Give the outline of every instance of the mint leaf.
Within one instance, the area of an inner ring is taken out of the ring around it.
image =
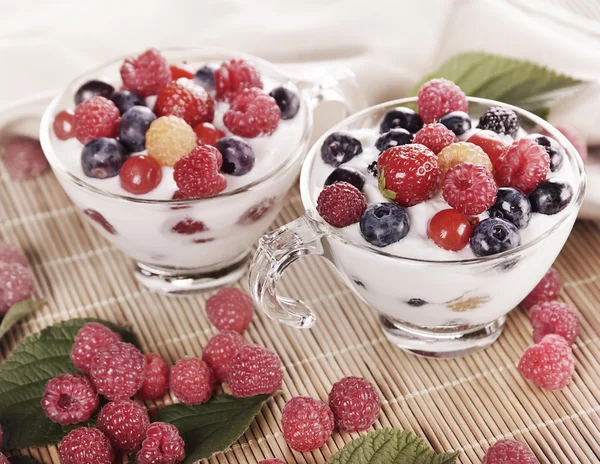
[[[195,406],[190,406],[179,404],[168,406],[160,410],[154,420],[170,423],[177,427],[186,445],[186,456],[183,464],[190,464],[202,459],[208,458],[216,452],[224,450],[239,438],[246,430],[265,402],[270,396],[266,395],[260,395],[248,398],[237,398],[227,395],[219,395],[212,398],[209,402]]]
[[[46,302],[43,300],[34,300],[28,299],[15,304],[11,307],[2,320],[0,324],[0,339],[17,323],[23,318],[36,310]]]
[[[436,454],[424,440],[408,430],[402,430],[387,428],[371,432],[349,443],[329,460],[327,464],[451,464],[455,462],[459,452]]]
[[[124,340],[131,343],[137,343],[134,335],[125,329],[105,321],[94,319],[73,319],[47,328],[24,339],[0,366],[0,421],[4,434],[4,447],[9,450],[50,445],[58,443],[69,430],[86,424],[64,427],[49,420],[45,415],[40,405],[46,382],[51,378],[64,373],[78,373],[70,358],[70,351],[77,331],[87,322],[98,322],[121,334]]]

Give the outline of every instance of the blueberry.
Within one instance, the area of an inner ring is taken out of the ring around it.
[[[470,239],[470,244],[473,251],[476,256],[487,256],[499,253],[515,248],[521,244],[521,238],[519,232],[515,225],[503,219],[497,218],[489,218],[480,222],[474,229]]]
[[[519,190],[511,187],[503,187],[498,190],[496,201],[488,210],[490,217],[502,218],[512,223],[520,229],[527,228],[531,218],[531,204],[527,196]]]
[[[340,132],[334,132],[326,138],[321,148],[321,155],[324,162],[332,166],[336,167],[350,160],[362,152],[362,145],[359,140],[346,133]]]
[[[383,133],[395,128],[402,128],[413,134],[419,131],[423,127],[423,123],[419,115],[412,109],[404,107],[398,107],[393,109],[386,114],[380,124],[380,133]]]
[[[145,150],[145,143],[146,133],[150,125],[156,118],[154,114],[148,107],[142,106],[133,106],[122,115],[119,130],[119,139],[125,148],[131,152],[138,152]]]
[[[296,93],[282,86],[272,90],[269,94],[276,102],[281,112],[281,118],[285,120],[294,118],[298,112],[300,107],[300,100]]]
[[[557,178],[551,178],[540,183],[533,191],[529,197],[533,211],[546,215],[553,215],[563,210],[570,202],[573,196],[573,189],[568,183],[561,179]]]
[[[110,99],[116,105],[122,115],[128,110],[134,106],[146,106],[144,101],[142,97],[135,91],[124,90],[114,92],[110,97]]]
[[[83,148],[81,161],[83,170],[86,176],[94,178],[103,179],[113,177],[119,174],[119,170],[127,158],[127,152],[121,143],[114,139],[110,138],[101,137],[88,142]]]
[[[235,136],[227,136],[218,140],[215,146],[221,153],[223,158],[223,162],[221,170],[225,173],[236,176],[241,176],[247,173],[253,168],[255,161],[255,155],[251,146],[242,138]]]
[[[460,111],[454,111],[444,115],[440,117],[439,122],[445,126],[450,130],[457,136],[462,135],[470,129],[471,129],[472,123],[470,116],[466,112]]]
[[[378,178],[378,165],[377,161],[374,161],[367,166],[367,171],[373,175],[373,177]]]
[[[412,143],[413,139],[413,135],[405,129],[399,128],[395,128],[381,135],[376,142],[375,146],[381,153],[386,150],[393,147]]]
[[[370,205],[363,214],[360,220],[360,227],[361,235],[371,244],[378,247],[384,247],[400,240],[406,236],[410,229],[409,218],[404,208],[394,203],[381,203]]]
[[[365,183],[365,177],[362,173],[355,169],[348,167],[338,167],[332,171],[325,181],[325,186],[333,184],[337,182],[346,182],[354,186],[359,190],[362,191]]]
[[[534,141],[538,144],[542,146],[547,152],[550,158],[550,168],[552,172],[559,170],[562,166],[564,159],[565,155],[565,151],[553,138],[539,134],[535,133],[527,136],[526,138]]]
[[[197,83],[203,87],[208,91],[216,89],[215,88],[214,73],[213,69],[209,66],[205,65],[196,72],[194,79]]]
[[[101,96],[107,98],[109,98],[114,91],[114,87],[111,85],[105,82],[97,80],[90,80],[82,85],[75,94],[75,104],[78,105],[82,102],[90,99],[95,96]]]

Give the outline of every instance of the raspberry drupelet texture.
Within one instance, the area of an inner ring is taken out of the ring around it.
[[[451,207],[465,215],[474,215],[481,214],[495,203],[498,190],[498,188],[491,173],[485,166],[469,163],[461,163],[447,171],[443,181],[443,197]]]
[[[351,432],[365,430],[375,423],[379,415],[381,407],[379,394],[371,383],[362,378],[350,376],[342,379],[334,384],[329,394],[329,406],[333,412],[336,424],[340,430]]]
[[[69,432],[62,440],[59,446],[60,464],[86,464],[90,463],[97,464],[112,464],[115,458],[115,454],[109,439],[99,430],[96,428],[81,427]]]
[[[81,103],[75,108],[74,119],[74,133],[77,140],[84,144],[101,137],[113,138],[117,137],[119,128],[120,116],[120,112],[114,103],[106,98],[100,96],[96,96]]]
[[[198,405],[206,402],[212,397],[214,389],[214,376],[209,366],[199,358],[191,357],[178,360],[171,370],[170,381],[170,386],[176,397],[186,404],[191,405]]]
[[[444,125],[439,123],[433,123],[431,124],[427,124],[416,133],[414,138],[413,143],[423,145],[430,149],[436,155],[443,149],[451,144],[458,142],[456,135]]]
[[[438,155],[437,159],[440,170],[441,179],[443,180],[446,173],[449,169],[458,165],[459,164],[467,162],[478,165],[481,165],[491,172],[493,168],[489,158],[482,148],[474,144],[467,142],[458,142],[445,147]]]
[[[169,82],[172,78],[171,72],[166,60],[157,49],[152,48],[136,57],[131,57],[126,59],[120,69],[121,79],[122,77],[124,89],[136,91],[143,97],[157,94],[161,88]]]
[[[242,137],[251,138],[262,136],[270,135],[277,129],[281,116],[281,112],[275,100],[270,96],[263,93],[260,89],[253,88],[242,90],[232,97],[230,107],[223,117],[223,122],[228,129],[234,134]]]
[[[209,321],[218,329],[222,331],[234,331],[242,334],[248,327],[253,317],[254,309],[254,304],[252,298],[244,292],[234,287],[225,287],[220,289],[217,293],[208,298],[206,302],[206,311]]]
[[[0,316],[6,314],[13,305],[19,302],[30,298],[33,294],[33,277],[30,269],[16,262],[8,263],[4,263],[0,262]]]
[[[550,268],[541,280],[521,303],[522,306],[527,310],[531,309],[534,305],[547,301],[552,301],[559,298],[562,284],[561,283],[559,274],[557,270],[553,268]]]
[[[558,390],[563,388],[569,384],[574,371],[575,359],[571,348],[568,342],[562,336],[551,334],[545,336],[539,343],[528,347],[523,354],[518,364],[518,370],[525,378],[531,381],[540,388],[548,390]]]
[[[530,313],[530,318],[533,329],[533,339],[538,344],[547,334],[555,334],[563,337],[569,344],[573,344],[579,335],[580,331],[579,319],[575,311],[568,304],[556,301],[548,301],[532,307]]]
[[[144,381],[141,388],[137,393],[138,397],[143,400],[152,400],[164,396],[169,388],[170,369],[167,363],[157,354],[153,353],[149,353],[144,355],[146,362],[146,371]]]
[[[526,445],[518,441],[510,439],[505,439],[497,442],[488,449],[483,459],[482,464],[538,464],[540,463]]]
[[[2,159],[7,172],[12,180],[19,181],[24,181],[36,178],[48,169],[49,165],[38,140],[24,136],[15,136],[6,142]]]
[[[154,109],[157,116],[166,116],[171,115],[179,117],[186,121],[189,125],[194,126],[200,123],[211,122],[214,116],[214,102],[204,88],[187,79],[178,80],[167,83],[158,93]]]
[[[26,267],[30,266],[27,258],[21,250],[12,244],[0,242],[0,263],[16,263]]]
[[[180,435],[178,430],[174,425],[161,422],[154,422],[147,428],[145,438],[142,443],[141,449],[136,456],[136,464],[177,464],[183,461],[185,455],[184,442]]]
[[[344,227],[359,222],[362,215],[365,211],[367,207],[367,202],[365,196],[354,186],[346,182],[337,182],[324,188],[319,195],[317,201],[317,211],[325,221],[335,227]]]
[[[212,369],[216,382],[224,382],[228,380],[231,361],[233,357],[243,346],[247,344],[246,340],[237,332],[228,330],[215,335],[207,344],[203,352],[202,360]]]
[[[445,79],[434,79],[425,83],[420,89],[417,96],[418,112],[424,123],[431,123],[448,113],[454,111],[468,111],[468,102],[464,93],[457,85],[452,82]]]
[[[259,72],[253,65],[245,61],[232,59],[224,62],[214,73],[214,80],[217,99],[222,100],[228,100],[239,91],[248,88],[257,88],[262,89],[263,86]]]
[[[97,424],[98,429],[104,433],[109,439],[114,448],[127,454],[131,454],[139,449],[143,440],[144,440],[146,431],[150,423],[148,414],[144,406],[137,402],[132,400],[118,400],[110,402],[103,407],[98,415]]]
[[[266,348],[254,345],[245,345],[237,351],[231,360],[229,372],[229,383],[233,396],[240,397],[249,397],[261,394],[272,394],[281,388],[283,376],[283,373],[280,360],[276,354]]]
[[[92,359],[101,349],[116,342],[121,341],[121,336],[102,324],[94,322],[89,322],[84,325],[77,333],[75,337],[75,341],[71,350],[70,357],[76,368],[82,372],[89,373]]]
[[[295,397],[286,403],[283,409],[281,421],[284,439],[289,446],[296,451],[307,452],[314,450],[323,446],[331,435],[334,429],[334,415],[328,405],[321,401],[310,397]]]
[[[90,376],[96,387],[98,392],[110,400],[131,398],[141,387],[145,378],[146,362],[144,356],[134,345],[119,341],[103,348],[93,357],[90,369]]]
[[[174,166],[176,162],[192,151],[197,146],[197,138],[195,133],[191,127],[181,118],[174,116],[163,116],[152,122],[146,133],[146,140],[145,142],[148,155],[155,159],[163,166]]]
[[[49,419],[62,425],[76,424],[88,420],[93,414],[99,404],[99,399],[95,388],[91,381],[86,377],[78,375],[68,374],[63,374],[49,380],[46,384],[44,394],[41,400],[41,406],[45,414]]]
[[[513,187],[519,189],[527,195],[531,193],[539,183],[545,180],[550,169],[550,160],[545,149],[534,141],[524,138],[514,141],[503,153],[496,161],[494,168],[494,175],[499,187]]]
[[[224,190],[227,186],[227,182],[224,176],[219,172],[222,165],[222,155],[216,148],[208,145],[201,145],[196,147],[188,154],[175,163],[173,174],[174,179],[181,194],[186,198],[202,198],[216,195]]]

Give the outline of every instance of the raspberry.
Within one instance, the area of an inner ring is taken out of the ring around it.
[[[231,360],[229,372],[229,383],[233,396],[240,397],[249,397],[261,394],[272,394],[281,388],[283,376],[280,359],[273,352],[263,347],[252,345],[246,345],[239,349]]]
[[[365,430],[375,423],[380,412],[381,407],[379,395],[372,384],[363,378],[355,377],[345,377],[334,384],[329,394],[329,406],[333,412],[336,424],[340,430],[351,432]]]
[[[574,366],[575,360],[570,345],[563,337],[553,334],[545,336],[539,343],[528,347],[523,354],[518,364],[518,370],[525,378],[531,381],[539,387],[548,390],[558,390],[564,388],[570,381],[574,371]]]
[[[194,132],[196,133],[198,140],[198,144],[204,144],[214,146],[219,139],[223,138],[226,134],[212,124],[207,122],[198,124],[194,128]]]
[[[243,225],[248,225],[257,222],[262,219],[270,212],[277,202],[277,198],[271,197],[273,198],[268,198],[255,205],[251,207],[242,214],[238,220],[236,224]]]
[[[154,108],[154,111],[157,116],[164,116],[173,115],[181,118],[192,126],[205,122],[211,122],[214,116],[214,104],[212,99],[208,93],[200,86],[187,79],[180,79],[182,80],[170,82],[163,87],[158,94]]]
[[[533,306],[530,313],[530,318],[533,328],[533,339],[538,344],[547,334],[556,334],[564,338],[570,344],[574,343],[580,332],[579,319],[576,313],[568,304],[556,301],[551,301],[547,302],[543,302],[538,305]]]
[[[367,202],[365,196],[354,186],[346,182],[337,182],[324,188],[319,195],[317,202],[317,211],[325,221],[335,227],[344,227],[359,222],[362,215],[365,211],[367,206]]]
[[[224,190],[227,186],[227,182],[225,178],[219,171],[222,164],[222,154],[215,148],[208,145],[200,145],[195,148],[187,155],[175,163],[174,168],[173,176],[179,190],[184,197],[189,198],[202,198],[216,195]]]
[[[10,464],[10,463],[6,457],[3,453],[0,453],[0,464]]]
[[[90,370],[90,376],[96,387],[98,392],[110,400],[121,399],[126,399],[132,397],[142,386],[145,376],[146,363],[143,355],[134,345],[119,341],[103,348],[93,357]]]
[[[75,337],[75,341],[71,350],[70,356],[73,363],[78,370],[85,373],[89,373],[90,367],[92,362],[92,358],[103,348],[121,340],[121,336],[100,323],[91,322],[85,324],[77,333]]]
[[[423,145],[430,149],[436,155],[443,149],[449,145],[458,142],[456,135],[444,125],[439,123],[435,123],[431,124],[427,124],[416,133],[414,138],[413,143]]]
[[[67,140],[74,137],[73,125],[74,121],[74,113],[70,110],[65,110],[58,113],[55,118],[53,124],[53,129],[56,136],[59,140]]]
[[[185,218],[174,225],[171,229],[171,231],[179,234],[186,235],[190,235],[208,230],[207,226],[201,221],[197,221],[190,218]]]
[[[116,229],[106,219],[101,213],[95,210],[91,209],[86,209],[82,211],[92,220],[98,224],[107,232],[115,236],[117,233]]]
[[[464,93],[457,85],[452,82],[445,79],[434,79],[425,83],[420,89],[417,96],[418,112],[425,124],[431,123],[448,113],[454,111],[461,111],[468,112],[468,102]]]
[[[232,98],[229,110],[223,115],[223,122],[228,129],[234,134],[242,137],[251,138],[263,135],[270,135],[277,129],[281,116],[281,112],[275,100],[270,96],[264,93],[259,89],[254,88],[250,89],[244,89],[239,92]]]
[[[248,343],[238,332],[232,331],[223,331],[212,338],[206,346],[203,352],[202,359],[212,370],[217,382],[223,382],[227,381],[230,367],[231,360],[240,348]]]
[[[139,55],[136,59],[132,57],[126,59],[120,69],[121,79],[122,77],[124,89],[137,91],[143,97],[157,94],[161,88],[171,80],[172,76],[166,60],[157,49],[152,48]]]
[[[87,420],[91,417],[98,406],[99,402],[98,395],[91,381],[87,378],[83,376],[70,374],[63,374],[49,380],[46,384],[44,393],[41,402],[41,406],[46,416],[52,421],[64,425],[76,424]]]
[[[86,464],[90,463],[97,464],[113,464],[115,457],[114,451],[108,438],[99,430],[95,428],[80,427],[69,432],[61,441],[59,446],[60,464]]]
[[[16,181],[21,181],[34,179],[48,169],[49,165],[38,140],[29,137],[21,136],[15,136],[8,141],[4,147],[3,161],[7,172],[11,178]]]
[[[176,464],[182,462],[185,456],[184,443],[183,439],[180,437],[178,429],[174,425],[161,422],[154,422],[146,429],[146,436],[142,443],[142,447],[136,456],[136,464]]]
[[[513,136],[511,137],[515,138],[520,127],[517,116],[512,109],[496,106],[496,107],[492,107],[487,110],[481,115],[477,128],[485,130],[490,130],[499,134],[503,134]]]
[[[16,263],[21,265],[28,268],[29,264],[27,258],[20,249],[9,243],[4,243],[0,242],[0,263]]]
[[[143,400],[152,400],[164,396],[168,389],[169,385],[170,369],[168,365],[158,354],[153,353],[149,353],[144,355],[146,362],[146,371],[144,381],[141,388],[137,393],[138,397]]]
[[[443,182],[443,197],[450,206],[465,215],[476,215],[482,213],[494,204],[497,196],[498,188],[495,183],[494,178],[490,171],[485,166],[469,163],[462,163],[448,170]]]
[[[233,59],[224,62],[214,73],[214,77],[217,99],[222,100],[228,100],[240,90],[248,88],[263,88],[260,74],[253,65],[242,60],[237,60]]]
[[[75,136],[81,143],[85,144],[94,139],[102,137],[113,138],[117,137],[119,128],[120,118],[120,112],[114,103],[106,98],[100,96],[96,96],[81,103],[75,108],[74,119],[74,132]]]
[[[197,138],[192,128],[181,118],[174,116],[165,116],[159,118],[152,122],[146,134],[146,148],[149,156],[153,157],[163,166],[168,166],[172,167],[175,163],[193,150],[197,144]]]
[[[411,144],[391,148],[383,152],[378,160],[379,188],[385,197],[405,207],[413,206],[431,198],[439,187],[440,171],[436,157],[433,152],[423,145]]]
[[[169,66],[169,67],[171,74],[173,80],[177,80],[181,78],[192,79],[195,75],[189,71],[188,70],[178,66],[173,65]]]
[[[305,452],[312,451],[324,445],[334,430],[334,415],[330,408],[322,401],[309,397],[296,397],[288,401],[283,408],[281,422],[284,439],[289,446],[296,451]]]
[[[198,358],[192,357],[178,360],[171,370],[170,386],[174,394],[178,398],[184,403],[190,405],[198,405],[206,402],[211,398],[214,388],[214,377],[210,368],[206,363]]]
[[[240,333],[245,331],[252,320],[254,304],[252,298],[241,290],[231,287],[223,287],[206,301],[206,313],[209,320],[216,328],[222,331],[234,331]]]
[[[148,414],[144,406],[137,402],[132,400],[118,400],[110,402],[103,407],[98,415],[97,424],[98,429],[104,433],[109,439],[114,448],[128,454],[135,452],[140,448],[141,444],[145,437],[145,433],[150,423]]]
[[[33,293],[33,277],[29,268],[23,266],[17,263],[0,263],[0,316],[6,314],[13,305],[21,301],[31,298]]]
[[[504,152],[508,147],[498,133],[488,130],[479,130],[467,139],[467,142],[479,146],[489,158],[492,164],[495,165],[496,161]]]
[[[505,439],[497,442],[488,449],[483,459],[482,464],[540,464],[537,459],[525,444],[511,439]]]
[[[545,149],[534,141],[524,138],[513,142],[497,160],[494,166],[494,175],[499,186],[504,187],[513,187],[522,191],[527,195],[532,192],[539,183],[545,180],[550,168],[550,160]]]
[[[561,285],[560,277],[557,270],[553,268],[550,268],[541,280],[520,304],[527,310],[531,309],[532,306],[548,301],[552,301],[558,299],[560,295]]]
[[[467,142],[458,142],[445,147],[438,155],[437,159],[441,174],[441,179],[443,180],[446,173],[449,169],[461,163],[468,162],[473,164],[482,165],[491,172],[493,168],[490,160],[486,153],[477,145]]]
[[[569,140],[581,157],[584,162],[588,159],[588,150],[585,138],[577,129],[569,125],[557,125],[556,128]]]

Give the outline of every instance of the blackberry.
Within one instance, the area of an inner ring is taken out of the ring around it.
[[[490,130],[499,134],[507,134],[514,138],[515,138],[520,127],[517,116],[513,110],[498,106],[490,108],[481,115],[477,128],[485,130]]]

